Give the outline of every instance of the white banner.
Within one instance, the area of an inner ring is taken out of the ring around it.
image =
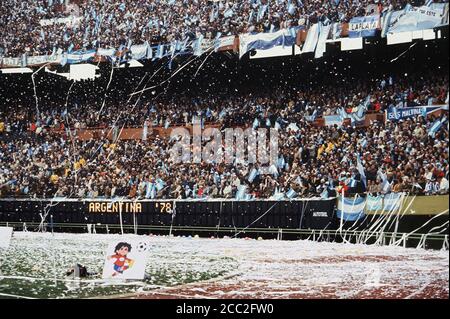
[[[48,19],[44,19],[40,20],[39,24],[42,26],[47,26],[57,24],[65,24],[68,26],[73,26],[77,24],[80,24],[83,19],[83,17],[79,17],[71,16],[72,17],[60,18]]]
[[[445,18],[445,10],[442,8],[433,9],[433,7],[423,6],[419,7],[410,7],[408,11],[407,9],[400,11],[400,14],[397,13],[396,20],[390,17],[385,26],[388,33],[396,33],[400,32],[421,30],[428,29],[432,29],[441,25],[448,24],[448,19]]]
[[[313,24],[308,31],[307,36],[305,42],[301,51],[302,54],[307,53],[314,52],[318,41],[319,33],[319,25],[317,24]]]
[[[130,49],[131,50],[132,58],[136,60],[139,60],[145,58],[147,55],[147,51],[149,48],[148,44],[143,44],[139,45],[132,45]]]
[[[219,38],[219,49],[226,46],[233,46],[234,44],[235,37],[234,35],[232,36],[227,36]]]
[[[58,54],[54,54],[56,55],[34,56],[30,56],[27,58],[28,64],[29,65],[39,65],[44,64],[49,62],[60,63],[61,59],[62,59],[62,55]]]
[[[316,49],[315,52],[315,58],[321,58],[326,50],[326,41],[330,32],[332,26],[331,24],[326,26],[321,26]]]
[[[2,58],[1,63],[2,65],[9,66],[21,66],[21,59],[19,58]]]
[[[99,48],[97,51],[97,55],[102,56],[114,56],[114,55],[116,51],[115,49],[105,49]]]

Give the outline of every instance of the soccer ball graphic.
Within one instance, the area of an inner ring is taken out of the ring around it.
[[[148,250],[148,246],[147,242],[139,242],[137,246],[137,251],[140,252],[144,252]]]

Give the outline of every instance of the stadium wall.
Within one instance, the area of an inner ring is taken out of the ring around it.
[[[109,200],[103,199],[91,200],[69,199],[40,200],[36,199],[0,199],[0,225],[7,223],[22,227],[23,223],[34,225],[42,223],[62,229],[81,228],[85,231],[87,224],[100,225],[123,226],[133,228],[144,228],[148,226],[163,227],[174,227],[228,229],[232,232],[239,228],[264,229],[274,232],[280,229],[287,230],[337,230],[341,222],[336,216],[336,198],[329,199],[260,200],[242,201],[217,199],[198,201],[200,200]],[[401,221],[397,227],[393,221],[384,231],[395,231],[409,233],[420,227],[419,233],[426,233],[431,229],[447,223],[446,232],[448,234],[448,195],[410,197],[411,203],[407,212],[397,212],[401,217]],[[369,227],[373,217],[369,213],[366,218],[356,222],[344,222],[342,229],[363,230]],[[382,215],[376,211],[375,215]],[[446,210],[447,214],[441,214]]]

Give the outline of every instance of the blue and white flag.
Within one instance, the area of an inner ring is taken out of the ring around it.
[[[296,8],[294,4],[293,6],[293,4],[289,2],[288,5],[288,6],[287,10],[290,15],[294,15],[295,13]]]
[[[273,175],[274,178],[278,178],[279,174],[277,167],[273,164],[269,167],[269,173]]]
[[[316,120],[317,114],[317,109],[314,109],[314,110],[312,115],[305,115],[305,119],[308,121],[313,122]]]
[[[61,59],[61,63],[60,61],[61,66],[65,66],[67,63],[67,53],[63,53]]]
[[[264,16],[267,9],[268,5],[264,5],[260,6],[260,7],[258,11],[257,18],[257,22],[258,22],[263,19]]]
[[[433,106],[427,106],[409,107],[403,108],[391,107],[387,109],[386,116],[386,120],[391,121],[395,121],[399,120],[419,116],[417,115],[425,116],[439,110],[444,108],[444,105],[435,105]]]
[[[376,31],[379,26],[380,15],[372,15],[374,16],[355,17],[350,20],[349,25],[348,34],[349,38],[371,37],[376,35]]]
[[[234,13],[232,8],[230,8],[224,12],[224,15],[223,13],[224,18],[228,18],[232,16],[233,16]]]
[[[71,43],[68,48],[67,52],[70,53],[72,53],[74,46],[74,45],[75,44]]]
[[[254,120],[252,125],[253,129],[255,129],[259,127],[259,123],[258,119],[254,118],[256,119]]]
[[[219,49],[221,44],[220,38],[222,34],[223,33],[219,32],[216,35],[216,36],[214,40],[214,49],[216,53]]]
[[[337,213],[337,218],[341,219],[341,218],[345,221],[355,221],[360,219],[365,216],[364,210],[366,202],[364,198],[359,197],[352,198],[354,199],[338,197],[338,205],[336,215]]]
[[[113,49],[105,49],[99,48],[97,51],[97,55],[100,56],[110,57],[110,58],[114,56],[116,51],[116,50],[112,48]]]
[[[285,194],[282,192],[280,192],[278,188],[276,188],[273,195],[272,194],[271,199],[276,200],[281,200],[285,198]]]
[[[136,60],[140,60],[144,58],[147,58],[148,51],[148,42],[140,45],[134,45],[130,46],[131,53],[132,57],[132,59]]]
[[[258,170],[254,168],[253,168],[250,173],[248,178],[248,182],[251,183],[253,183],[254,180],[258,174]]]
[[[163,53],[164,47],[162,44],[159,44],[157,48],[156,54],[154,58],[153,59],[153,60],[160,59],[163,57]]]
[[[205,36],[201,35],[195,40],[193,47],[193,54],[196,56],[201,56],[203,53],[202,44],[204,37]]]
[[[279,169],[283,169],[284,168],[286,163],[283,155],[282,155],[278,158],[277,162],[277,166]]]
[[[366,187],[367,184],[365,172],[360,158],[358,154],[357,157],[357,169],[361,177],[361,181],[362,181],[365,187]]]
[[[152,198],[152,199],[156,197],[156,189],[155,184],[151,182],[147,182],[146,189],[146,193],[145,197],[148,198]]]
[[[438,119],[434,122],[433,123],[431,127],[430,127],[428,131],[428,135],[433,138],[435,137],[435,135],[440,129],[446,121],[447,120],[444,116],[442,119]]]
[[[287,126],[287,130],[291,130],[295,132],[299,131],[299,128],[296,123],[291,123]]]
[[[368,142],[366,137],[365,137],[361,140],[360,141],[359,143],[363,149],[364,148],[367,146]]]
[[[276,32],[268,33],[264,33],[250,34],[248,33],[239,35],[240,43],[240,58],[248,52],[252,50],[267,50],[276,47],[286,47],[291,46],[296,43],[296,36],[292,35],[296,33],[289,29],[283,29]],[[301,27],[297,27],[292,29],[297,32]]]
[[[394,211],[399,209],[401,205],[402,201],[403,198],[402,193],[389,193],[384,196],[384,210],[387,211]]]
[[[396,18],[395,20],[391,18],[387,25],[382,26],[385,28],[387,33],[396,33],[410,31],[415,31],[435,28],[448,23],[444,8],[445,7],[434,7],[430,6],[412,7],[408,3],[404,10],[397,11]]]
[[[352,177],[349,182],[348,185],[350,188],[355,188],[357,185],[357,180]]]
[[[28,58],[26,53],[24,53],[22,54],[21,63],[21,67],[26,67],[28,64]]]
[[[159,178],[156,181],[155,188],[156,186],[157,191],[161,191],[164,188],[166,184],[164,181]]]
[[[89,50],[87,51],[77,51],[67,55],[67,63],[69,64],[73,64],[78,63],[85,62],[93,58],[96,54],[96,50]]]
[[[291,187],[287,193],[286,192],[286,197],[290,199],[294,198],[297,194]]]
[[[246,191],[246,186],[244,185],[239,185],[238,188],[235,198],[237,200],[241,200],[245,199]]]
[[[332,24],[332,34],[331,36],[333,40],[340,38],[342,30],[342,24],[337,22]]]
[[[343,122],[343,120],[340,115],[325,115],[323,117],[325,121],[325,125],[328,126],[332,126],[337,125],[338,127],[342,126]]]
[[[153,51],[151,46],[149,44],[147,40],[145,43],[145,44],[147,48],[146,53],[146,54],[145,58],[148,59],[152,59],[153,55]]]
[[[316,47],[318,42],[320,30],[320,27],[318,23],[316,23],[311,26],[308,31],[306,39],[301,51],[302,54],[305,53],[315,52]]]
[[[215,7],[213,7],[210,13],[209,20],[210,24],[211,23],[215,20],[216,16],[215,11],[216,13]]]
[[[227,112],[224,108],[219,114],[219,119],[221,119],[225,117],[227,113]]]
[[[373,196],[369,194],[366,199],[366,211],[378,211],[382,209],[383,205],[383,200],[381,196]]]
[[[317,40],[317,44],[315,50],[315,58],[321,58],[326,50],[326,42],[332,26],[331,24],[323,26],[324,25],[319,24],[319,35]]]

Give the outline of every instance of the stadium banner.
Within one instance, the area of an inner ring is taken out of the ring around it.
[[[360,197],[348,198],[338,197],[338,199],[336,215],[338,219],[342,219],[345,221],[355,221],[363,218],[365,215],[364,209],[366,204],[366,200],[364,197]]]
[[[235,42],[236,38],[233,34],[232,36],[228,36],[222,37],[217,40],[218,42],[217,47],[218,45],[218,51],[223,51],[234,50]]]
[[[339,115],[325,115],[323,117],[325,121],[325,125],[328,126],[333,126],[335,125],[342,126],[343,122],[343,120],[341,116]]]
[[[21,67],[30,66],[35,66],[40,65],[51,62],[56,63],[60,63],[62,58],[62,54],[56,54],[52,55],[32,56],[27,56],[26,59],[26,65],[22,65],[22,58],[4,58],[0,60],[0,64],[3,68],[3,66],[10,67],[18,67],[23,66]]]
[[[326,50],[326,41],[330,32],[332,25],[330,25],[332,24],[324,26],[320,26],[319,34],[317,44],[315,51],[315,58],[321,58]]]
[[[366,205],[366,211],[370,211],[370,212],[374,211],[378,211],[382,210],[383,204],[383,198],[380,196],[373,196],[369,194],[368,196],[367,194]]]
[[[301,54],[306,53],[310,53],[315,51],[317,45],[320,29],[320,28],[319,24],[313,24],[309,29],[306,37],[305,42],[301,50]]]
[[[389,193],[384,196],[383,203],[383,209],[388,212],[395,211],[399,209],[400,208],[403,201],[403,197],[404,197],[402,193]]]
[[[268,33],[249,34],[249,33],[239,35],[239,39],[240,53],[239,51],[240,58],[248,52],[254,49],[257,50],[267,50],[276,47],[286,47],[294,45],[296,42],[296,35],[299,28],[292,28],[290,29],[283,29],[276,32]]]
[[[27,59],[28,65],[31,66],[36,65],[40,65],[51,62],[56,63],[60,63],[62,59],[62,55],[60,54],[53,54],[55,55],[36,56],[29,56]]]
[[[148,43],[144,43],[146,44],[136,45],[132,45],[130,48],[132,59],[139,60],[140,60],[147,57],[147,50],[149,50],[150,49]]]
[[[67,63],[69,64],[73,64],[85,62],[95,57],[96,53],[96,50],[90,50],[86,51],[80,51],[74,52],[70,54],[67,54]]]
[[[107,49],[99,48],[96,54],[99,56],[103,56],[110,57],[115,56],[115,54],[116,50],[111,48],[112,49]]]
[[[448,6],[448,2],[445,6],[437,6],[436,4],[428,6],[414,7],[407,5],[404,10],[394,12],[396,13],[387,14],[383,26],[384,29],[383,34],[390,33],[395,33],[409,31],[415,31],[429,29],[433,29],[433,28],[448,24]]]
[[[1,61],[2,68],[4,66],[10,67],[14,67],[21,66],[21,58],[2,58]]]
[[[138,240],[124,237],[122,239],[111,242],[110,243],[106,251],[102,276],[103,279],[128,279],[143,280],[145,275],[145,268],[147,263],[150,246],[149,242],[145,240]]]
[[[11,227],[0,227],[0,248],[5,248],[5,249],[9,247],[11,238],[12,236],[13,228]]]
[[[349,38],[371,37],[376,35],[376,31],[379,27],[380,15],[372,15],[374,16],[355,17],[350,20],[349,25],[348,34]]]
[[[44,19],[40,20],[39,23],[42,26],[48,26],[56,24],[65,24],[68,26],[73,26],[78,24],[78,25],[83,21],[84,17],[79,17],[72,16],[64,18]]]
[[[15,200],[0,199],[0,221],[4,222],[41,223],[41,214],[48,208],[47,222],[52,214],[54,227],[63,227],[60,225],[85,225],[80,227],[84,227],[88,224],[117,225],[121,224],[125,227],[131,228],[135,225],[174,226],[207,227],[245,227],[254,221],[253,228],[277,228],[302,229],[306,228],[319,229],[329,224],[333,220],[336,203],[335,198],[322,199],[318,198],[308,199],[254,200],[226,200],[222,199],[198,200],[139,200],[119,199],[111,200],[101,199],[85,200],[56,198],[52,200],[35,200],[31,199]],[[268,212],[262,218],[261,212]]]
[[[435,105],[433,106],[424,106],[410,107],[402,108],[392,107],[385,111],[385,117],[387,121],[396,121],[412,117],[419,116],[419,115],[425,117],[430,114],[439,110],[445,109],[446,105]]]

